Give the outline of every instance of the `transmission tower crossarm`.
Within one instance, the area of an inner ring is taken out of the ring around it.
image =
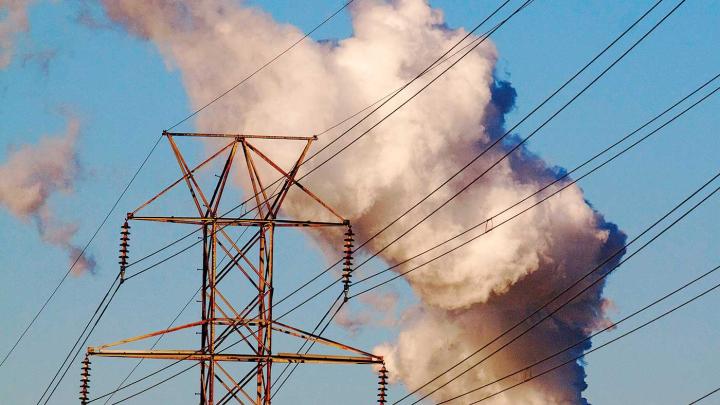
[[[191,133],[163,132],[163,136],[192,137],[221,138],[233,138],[237,140],[244,139],[261,139],[284,140],[296,140],[300,141],[317,140],[317,136],[310,136],[306,137],[294,136],[272,135],[250,134],[238,134],[216,133]]]
[[[310,341],[313,341],[324,345],[356,353],[366,357],[380,358],[370,353],[302,330],[273,320],[272,329],[279,332]],[[210,320],[203,320],[190,323],[124,339],[114,342],[88,348],[89,353],[96,354],[106,352],[106,349],[147,339],[153,337],[182,330],[196,327],[208,323]],[[229,325],[234,327],[247,326],[256,326],[261,324],[265,321],[256,318],[250,319],[241,319],[239,313],[236,318],[225,317],[212,319],[212,321],[221,325]]]
[[[222,353],[204,353],[194,350],[143,350],[97,349],[92,347],[88,349],[88,354],[99,357],[134,358],[142,358],[172,360],[203,361],[223,362],[221,361],[239,362],[282,363],[312,363],[335,364],[341,363],[352,364],[381,364],[383,359],[376,356],[360,356],[316,354],[280,353],[269,355]]]
[[[225,225],[236,226],[257,226],[269,224],[273,224],[277,227],[343,227],[348,226],[346,222],[313,221],[307,220],[303,221],[274,219],[240,218],[228,218],[196,217],[164,216],[138,216],[129,218],[133,220],[196,225],[204,225],[212,223],[216,223],[221,226]]]

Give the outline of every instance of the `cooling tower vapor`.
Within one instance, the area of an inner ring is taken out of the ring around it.
[[[9,152],[6,162],[0,164],[0,205],[13,215],[24,221],[35,221],[39,235],[44,242],[64,249],[69,256],[70,264],[74,263],[82,250],[71,243],[77,230],[76,226],[64,222],[58,218],[49,205],[50,198],[57,193],[71,193],[79,169],[75,147],[80,127],[78,119],[70,117],[65,134],[41,138],[37,145],[24,145]],[[78,275],[94,270],[95,262],[91,257],[84,255],[78,259],[73,268],[73,274]]]
[[[0,69],[4,69],[11,63],[14,52],[14,45],[16,37],[18,33],[27,31],[29,27],[27,9],[31,1],[27,0],[0,0]]]
[[[405,277],[421,303],[402,318],[400,337],[377,348],[387,355],[388,367],[394,380],[412,389],[462,358],[546,301],[557,289],[575,279],[624,243],[625,235],[587,204],[579,187],[573,187],[454,253]],[[359,0],[351,6],[353,37],[333,42],[307,41],[198,116],[197,127],[204,131],[305,135],[319,132],[363,108],[409,80],[462,37],[466,31],[447,29],[442,12],[419,0]],[[437,186],[503,133],[505,115],[514,107],[515,91],[510,84],[494,77],[497,50],[488,40],[439,80],[384,123],[304,181],[312,189],[351,219],[362,242]],[[108,16],[132,33],[154,42],[171,68],[179,70],[194,110],[304,35],[295,27],[274,22],[267,13],[229,1],[180,2],[156,0],[142,1],[105,1]],[[523,148],[380,256],[391,265],[481,222],[557,178],[559,169],[552,168]],[[438,401],[482,384],[574,342],[607,323],[602,283],[516,344],[432,397]],[[574,364],[496,398],[495,403],[557,404],[584,403],[585,376],[582,364]],[[367,246],[374,252],[416,222],[504,154],[509,147],[502,143],[423,205]],[[299,218],[317,218],[321,213],[302,196],[286,201],[286,214]],[[428,80],[424,79],[382,109],[378,118],[391,110]],[[363,124],[328,150],[334,152],[370,125]],[[320,245],[337,250],[338,236],[320,236]],[[293,156],[295,150],[276,148],[274,158]],[[318,147],[330,141],[339,131],[320,136]],[[517,211],[492,218],[495,225]],[[579,347],[567,356],[577,355],[588,347]],[[368,274],[361,268],[355,278]]]

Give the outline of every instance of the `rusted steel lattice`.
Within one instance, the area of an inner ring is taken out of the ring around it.
[[[149,221],[197,226],[202,230],[202,256],[201,320],[99,346],[88,347],[86,356],[178,360],[198,363],[200,367],[200,404],[209,405],[233,402],[262,405],[271,403],[273,363],[312,363],[383,364],[382,357],[304,331],[273,319],[274,236],[277,227],[339,227],[345,229],[343,282],[345,296],[349,287],[352,262],[352,233],[350,222],[296,180],[298,171],[316,137],[300,137],[222,134],[177,133],[164,132],[182,173],[181,177],[128,215],[122,227],[120,256],[121,278],[125,277],[129,248],[129,221]],[[243,168],[236,168],[236,172],[246,172],[254,194],[255,214],[251,217],[245,214],[238,216],[224,215],[218,211],[228,180],[240,161]],[[139,212],[182,183],[186,185],[198,216],[140,216]],[[278,219],[278,213],[290,190],[299,190],[325,209],[334,220],[324,221]],[[199,329],[200,349],[159,350],[143,350],[125,349],[121,346],[153,337],[190,329]],[[228,142],[194,168],[188,165],[176,142],[178,137],[213,138]],[[343,355],[277,353],[273,351],[273,332],[342,350]],[[286,171],[259,149],[259,143],[268,146],[276,142],[301,142],[300,154],[290,169]],[[238,270],[252,292],[250,299],[241,307],[236,305],[229,293],[237,292],[236,284],[220,283],[229,272]],[[222,156],[226,156],[221,174],[216,177],[210,195],[201,188],[198,170]],[[256,164],[261,161],[278,173],[282,181],[271,193]],[[248,227],[254,231],[247,242],[239,246],[228,233],[227,227]],[[231,336],[239,336],[248,353],[237,353],[218,348]],[[83,369],[80,403],[88,402],[89,361],[86,357]],[[250,371],[237,375],[227,366],[232,362],[251,363]],[[378,402],[385,403],[386,370],[382,366]],[[218,260],[222,253],[231,259],[226,266],[219,266]]]

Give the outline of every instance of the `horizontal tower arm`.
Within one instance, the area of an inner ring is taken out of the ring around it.
[[[198,225],[200,226],[214,222],[220,225],[231,226],[259,226],[268,224],[272,224],[277,227],[335,227],[346,226],[347,222],[302,221],[274,219],[231,218],[194,217],[158,216],[151,217],[141,216],[135,216],[128,218],[132,220],[145,221]]]
[[[88,354],[101,357],[132,358],[144,358],[173,360],[206,361],[262,362],[285,363],[313,363],[336,364],[340,363],[347,364],[381,364],[383,360],[379,357],[359,356],[326,355],[312,354],[280,353],[273,355],[235,354],[216,353],[212,355],[189,350],[115,350],[99,349],[91,346],[88,350]]]

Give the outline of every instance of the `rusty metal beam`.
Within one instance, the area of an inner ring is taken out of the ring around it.
[[[338,227],[347,226],[346,222],[305,221],[273,219],[233,218],[224,218],[220,217],[216,218],[201,217],[159,216],[137,216],[130,219],[140,221],[147,221],[184,224],[197,225],[216,223],[220,225],[241,226],[262,226],[270,224],[280,227]]]
[[[104,357],[131,358],[141,358],[175,360],[202,361],[229,362],[238,362],[307,363],[332,364],[381,364],[383,359],[376,357],[309,354],[287,353],[279,353],[272,355],[261,355],[241,354],[223,353],[205,354],[190,350],[97,350],[89,348],[88,353],[95,356]]]
[[[257,139],[280,140],[318,140],[316,135],[304,137],[294,136],[272,135],[252,134],[232,134],[210,133],[186,133],[168,132],[164,132],[163,136],[190,137],[220,138],[235,138],[236,140],[247,139]]]
[[[173,188],[178,184],[184,180],[187,180],[188,175],[194,173],[201,168],[214,159],[227,149],[236,144],[235,142],[231,142],[211,156],[193,168],[189,173],[190,174],[185,174],[164,189],[159,193],[154,196],[138,207],[132,212],[132,216],[133,215],[153,202]]]
[[[247,143],[248,148],[254,151],[259,156],[269,164],[285,178],[290,181],[304,192],[310,197],[320,204],[329,211],[335,216],[342,221],[347,221],[339,213],[328,204],[321,199],[296,180],[294,174],[292,177],[260,151],[253,146],[249,143]]]
[[[99,350],[120,345],[138,341],[157,336],[162,335],[169,333],[202,325],[208,321],[203,320],[190,323],[174,327],[133,337],[102,345],[95,348]]]

